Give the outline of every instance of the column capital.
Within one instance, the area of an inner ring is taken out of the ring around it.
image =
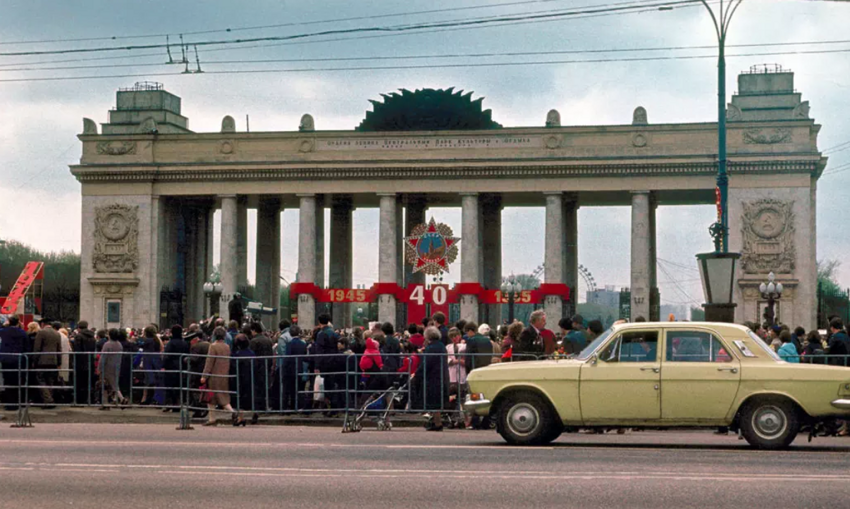
[[[562,191],[545,191],[542,193],[546,196],[563,196],[566,194]]]
[[[648,190],[632,190],[631,189],[630,194],[635,195],[648,195],[652,194],[652,191]]]
[[[465,196],[473,196],[478,197],[480,193],[476,192],[461,192],[457,194],[462,197]]]
[[[238,197],[237,194],[220,194],[216,196],[221,199],[230,198],[235,199]]]
[[[377,196],[382,197],[394,197],[394,198],[398,196],[398,193],[388,192],[379,192],[381,193],[376,193]]]
[[[315,198],[317,194],[313,193],[298,193],[297,195],[296,193],[296,197],[301,198]]]

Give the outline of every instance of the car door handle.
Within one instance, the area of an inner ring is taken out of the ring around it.
[[[719,371],[729,371],[734,374],[738,373],[738,368],[732,367],[720,367],[716,369]]]
[[[654,372],[654,373],[658,373],[660,372],[660,368],[658,367],[641,367],[640,370],[643,371],[648,371],[650,370]]]

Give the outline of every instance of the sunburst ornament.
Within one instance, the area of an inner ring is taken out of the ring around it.
[[[456,260],[458,253],[458,244],[461,239],[453,236],[452,228],[443,223],[436,223],[432,216],[430,223],[417,225],[411,232],[411,236],[404,238],[406,259],[413,269],[413,273],[420,272],[431,275],[438,275],[444,272],[448,273],[450,264]]]

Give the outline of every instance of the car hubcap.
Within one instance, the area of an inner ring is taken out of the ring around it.
[[[753,415],[753,427],[755,431],[761,438],[768,439],[774,439],[782,435],[785,431],[787,427],[787,421],[784,412],[780,409],[774,406],[762,406]]]
[[[508,424],[513,432],[519,435],[527,435],[534,431],[539,422],[539,415],[536,408],[526,403],[518,403],[511,408],[508,414]]]

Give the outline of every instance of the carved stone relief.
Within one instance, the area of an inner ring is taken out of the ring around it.
[[[771,199],[765,199],[756,201],[743,203],[742,232],[743,245],[741,262],[744,272],[750,274],[762,274],[772,272],[779,274],[788,274],[794,272],[796,253],[793,236],[795,232],[793,206],[794,202]]]
[[[648,121],[647,112],[645,108],[639,105],[633,112],[633,118],[632,125],[648,125]]]
[[[743,132],[743,140],[744,144],[757,144],[764,145],[790,143],[792,142],[792,132],[788,129],[778,128],[776,129],[769,129],[765,130],[761,129],[754,129],[748,130]]]
[[[315,125],[314,118],[309,114],[304,114],[301,118],[299,126],[299,131],[304,132],[311,132],[315,131]]]
[[[112,156],[129,155],[136,153],[136,142],[130,141],[125,141],[123,142],[98,142],[96,146],[97,153],[101,155],[108,155]]]
[[[731,104],[727,104],[726,117],[727,121],[740,121],[742,118],[742,112],[740,108],[730,103]]]
[[[138,206],[131,206],[116,204],[95,208],[94,243],[92,262],[95,272],[102,273],[132,273],[138,268],[139,261],[138,242]]]
[[[547,113],[546,122],[546,127],[561,127],[561,118],[560,114],[557,110],[553,109]]]

